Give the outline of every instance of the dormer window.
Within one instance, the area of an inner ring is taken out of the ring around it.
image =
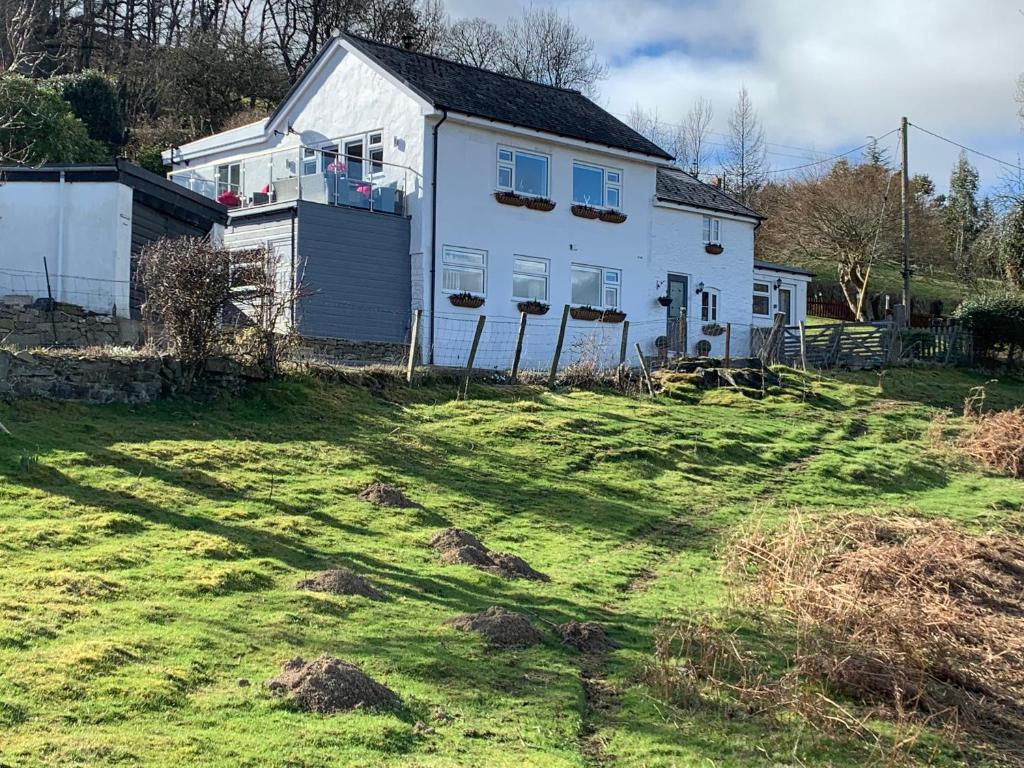
[[[703,240],[704,244],[720,244],[720,220],[716,218],[708,216],[703,216]]]
[[[507,147],[498,147],[497,156],[497,186],[499,190],[509,191],[528,196],[548,197],[549,161],[547,156]]]
[[[622,174],[620,170],[608,168],[578,161],[573,163],[573,203],[601,208],[621,209],[621,200]]]

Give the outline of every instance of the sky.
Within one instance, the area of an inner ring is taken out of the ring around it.
[[[577,26],[595,41],[598,56],[608,64],[608,78],[599,84],[598,101],[608,110],[624,118],[636,104],[670,122],[681,122],[695,99],[703,95],[711,100],[715,111],[712,131],[724,132],[740,86],[746,85],[767,132],[770,166],[780,170],[851,149],[898,126],[904,114],[914,124],[1014,164],[1024,165],[1024,128],[1015,98],[1017,80],[1024,70],[1024,0],[663,0],[532,0],[535,6],[552,6],[569,15]],[[912,174],[928,173],[943,192],[960,149],[911,128],[908,165]],[[500,23],[531,0],[446,0],[452,17],[482,16]],[[1003,170],[998,163],[972,155],[984,192],[998,187]],[[896,159],[897,137],[895,133],[882,142]]]

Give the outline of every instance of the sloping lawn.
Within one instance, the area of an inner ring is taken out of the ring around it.
[[[854,510],[947,516],[977,528],[1024,522],[1024,486],[934,453],[927,429],[938,407],[958,407],[968,390],[986,379],[961,372],[924,370],[889,373],[850,375],[844,380],[807,380],[791,393],[759,401],[721,390],[694,400],[637,400],[614,394],[474,386],[467,401],[454,400],[454,387],[368,388],[295,379],[266,385],[244,398],[204,405],[177,402],[137,408],[22,402],[0,406],[0,419],[14,434],[0,437],[0,766],[544,766],[865,765],[873,753],[862,742],[752,718],[735,720],[715,711],[674,709],[643,682],[658,625],[722,609],[728,597],[720,572],[719,545],[738,525],[802,511]],[[291,657],[314,658],[324,652],[352,662],[402,696],[403,711],[322,716],[292,711],[263,685]],[[444,566],[428,544],[432,531],[452,525],[472,530],[493,550],[514,552],[551,577],[549,582],[511,581],[461,565]],[[442,625],[445,618],[491,605],[527,612],[548,640],[528,650],[494,651],[475,636]],[[600,621],[621,646],[587,675],[601,679],[599,701],[580,681],[587,661],[558,642],[550,626],[571,619]],[[386,602],[297,591],[295,581],[334,564],[351,567],[393,597]],[[423,509],[381,509],[357,498],[358,491],[377,479],[399,484]],[[1024,402],[1024,384],[1009,381],[989,386],[988,406],[1007,407]],[[924,746],[939,764],[969,764],[972,758],[940,740]]]

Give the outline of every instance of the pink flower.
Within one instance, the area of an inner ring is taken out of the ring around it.
[[[371,186],[364,184],[362,184],[356,187],[356,192],[368,198],[371,193]]]
[[[231,190],[226,190],[217,196],[217,202],[230,208],[237,207],[241,204],[241,199],[238,194]]]
[[[326,170],[331,172],[342,173],[347,173],[347,164],[339,160],[335,160],[326,166]]]

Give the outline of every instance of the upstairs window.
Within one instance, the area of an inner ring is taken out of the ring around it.
[[[468,292],[478,295],[485,295],[487,251],[457,247],[445,246],[443,252],[442,287],[444,291],[453,293]]]
[[[701,322],[717,322],[718,318],[719,298],[719,292],[714,289],[705,289],[701,295]]]
[[[549,160],[547,156],[500,146],[497,153],[497,188],[525,195],[543,197],[548,197]]]
[[[384,169],[383,162],[384,154],[382,133],[377,132],[369,134],[368,139],[368,153],[371,164],[371,173],[382,173]]]
[[[703,242],[706,244],[720,244],[720,220],[709,216],[703,216]]]
[[[216,197],[226,192],[231,192],[237,195],[241,192],[241,163],[231,163],[216,166]]]
[[[619,308],[620,302],[621,272],[617,270],[574,264],[571,269],[571,300],[573,304],[592,306],[596,308]]]
[[[522,256],[515,256],[513,274],[513,298],[520,300],[534,300],[544,302],[548,302],[549,266],[548,260]]]
[[[770,285],[766,282],[755,281],[753,284],[753,304],[752,311],[754,315],[765,317],[770,316]]]
[[[617,209],[621,208],[621,190],[622,176],[621,171],[584,163],[578,161],[573,163],[573,203],[597,207]]]

